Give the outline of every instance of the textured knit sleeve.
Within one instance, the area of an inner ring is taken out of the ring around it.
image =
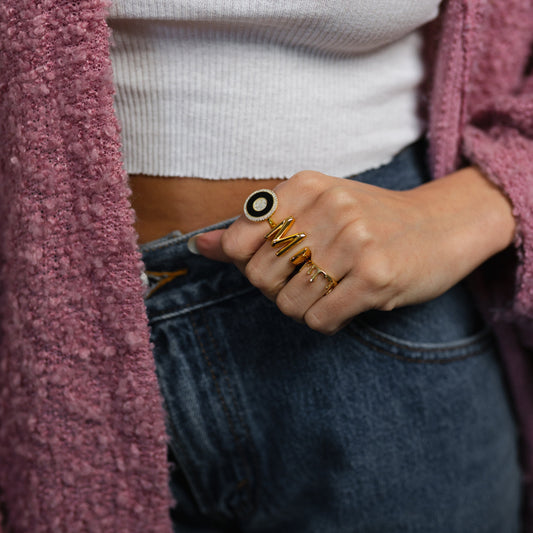
[[[118,124],[113,112],[113,85],[109,53],[109,30],[105,22],[108,0],[45,0],[0,0],[0,506],[4,530],[14,533],[167,533],[171,531],[164,414],[151,351],[142,293],[140,256],[136,246],[126,175],[121,162]]]
[[[513,314],[533,319],[533,84],[530,82],[524,86],[524,92],[516,95],[502,96],[477,114],[474,119],[465,129],[463,140],[464,153],[469,160],[480,168],[482,172],[501,188],[512,202],[514,215],[517,223],[515,244],[518,255],[518,262],[514,300],[511,305]]]
[[[470,109],[463,110],[466,119],[462,137],[462,153],[471,163],[478,166],[484,174],[503,190],[512,203],[517,225],[515,240],[518,261],[515,276],[514,294],[511,301],[504,302],[508,313],[514,320],[533,320],[533,80],[530,55],[533,36],[533,3],[515,0],[509,3],[496,2],[500,8],[493,8],[479,23],[484,28],[471,61],[471,81],[466,100]],[[533,334],[527,343],[533,345]]]

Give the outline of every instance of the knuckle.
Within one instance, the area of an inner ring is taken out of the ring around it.
[[[350,195],[346,194],[346,189],[342,186],[337,186],[331,187],[322,192],[319,201],[325,204],[329,210],[333,210],[337,215],[352,214],[356,212],[358,203],[356,199]]]
[[[383,311],[392,311],[396,309],[397,305],[394,299],[387,299],[385,302],[378,306],[377,307],[378,310]]]
[[[265,275],[265,270],[261,265],[259,261],[256,261],[252,258],[246,265],[244,269],[244,274],[250,283],[262,292],[270,300],[275,301],[277,296],[283,287],[283,283],[276,281]]]
[[[247,256],[241,245],[236,237],[235,232],[231,231],[231,228],[222,234],[221,241],[221,247],[224,253],[230,258],[235,261],[245,261],[247,258]]]
[[[302,313],[299,313],[297,303],[287,292],[282,290],[278,294],[276,300],[276,304],[280,311],[287,316],[297,319],[302,317]]]
[[[238,251],[238,243],[230,229],[229,229],[223,233],[221,239],[221,246],[224,253],[230,257],[234,258]]]
[[[298,172],[292,176],[290,181],[296,186],[301,194],[312,193],[316,192],[317,188],[319,188],[321,183],[321,174],[314,171],[305,170]]]
[[[374,292],[382,292],[387,290],[392,287],[396,278],[396,272],[391,261],[390,261],[388,257],[381,255],[378,257],[373,257],[364,262],[361,269],[361,274],[368,287]]]
[[[323,334],[328,335],[333,335],[338,329],[336,325],[324,319],[324,317],[313,312],[309,312],[304,315],[304,320],[307,326],[311,329]]]
[[[368,248],[375,240],[372,229],[370,228],[368,223],[363,219],[358,219],[347,226],[343,229],[340,236],[344,241],[349,243],[353,246],[356,246],[359,250],[363,248]]]
[[[253,258],[245,265],[244,273],[249,282],[257,288],[263,290],[267,288],[267,284],[264,276],[264,272]]]

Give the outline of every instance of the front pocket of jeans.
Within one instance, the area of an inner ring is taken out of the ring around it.
[[[377,354],[381,354],[409,362],[432,363],[447,363],[485,354],[491,352],[493,342],[491,333],[489,328],[485,328],[475,335],[449,343],[414,343],[393,337],[372,328],[355,318],[345,329],[345,332]]]
[[[493,341],[489,329],[485,324],[476,308],[470,295],[465,287],[458,285],[443,295],[431,301],[390,311],[369,311],[358,316],[347,326],[346,332],[374,350],[401,359],[431,363],[448,362],[485,353]]]

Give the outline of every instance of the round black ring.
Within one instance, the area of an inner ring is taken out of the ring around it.
[[[245,214],[250,220],[257,221],[265,220],[267,218],[274,212],[277,206],[277,198],[274,192],[266,189],[262,189],[251,194],[245,202],[244,209]],[[259,210],[254,208],[254,203],[261,198],[266,201],[265,207]]]

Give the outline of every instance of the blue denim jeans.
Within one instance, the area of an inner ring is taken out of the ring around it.
[[[388,312],[371,311],[358,316],[334,337],[321,335],[285,317],[233,267],[190,254],[186,246],[189,235],[174,234],[141,246],[151,282],[151,295],[146,299],[158,377],[168,415],[170,482],[177,504],[171,512],[176,532],[319,533],[517,533],[519,529],[520,483],[515,425],[491,332],[483,322],[462,283],[433,301]],[[419,142],[400,153],[390,164],[351,178],[393,189],[407,189],[425,181],[424,146]],[[228,221],[212,227],[225,227]]]

